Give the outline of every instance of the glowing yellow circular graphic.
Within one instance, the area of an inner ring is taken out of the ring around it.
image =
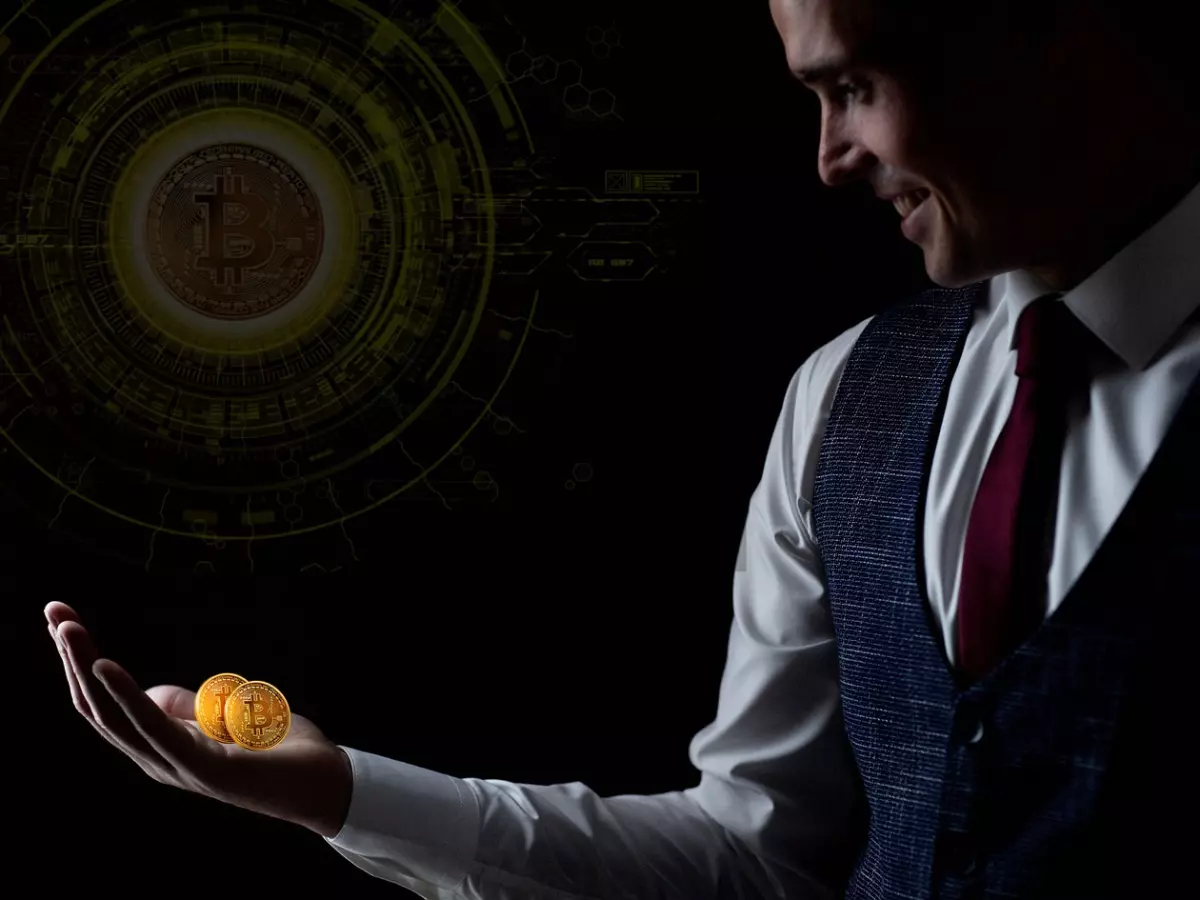
[[[212,353],[251,354],[279,348],[301,337],[323,318],[350,282],[360,235],[352,190],[332,153],[295,123],[257,111],[222,109],[193,114],[151,137],[126,166],[115,187],[109,220],[110,249],[118,278],[132,307],[129,312],[183,345]],[[275,259],[305,265],[301,272],[286,273]],[[271,257],[259,258],[267,242],[281,242]],[[230,193],[216,202],[217,176]],[[169,216],[159,210],[174,195],[177,203]],[[183,223],[191,224],[185,235],[175,234]],[[256,266],[238,264],[241,253]],[[266,171],[255,180],[251,175],[260,168]],[[271,276],[279,278],[272,291]]]
[[[20,68],[0,103],[0,169],[8,183],[0,199],[1,234],[20,232],[20,251],[0,257],[0,375],[11,380],[0,400],[0,476],[26,493],[28,506],[68,512],[86,507],[97,539],[134,544],[154,557],[175,536],[190,547],[294,537],[345,522],[413,488],[448,506],[450,494],[471,504],[491,494],[495,481],[482,465],[468,478],[431,476],[469,438],[476,441],[527,342],[537,304],[537,284],[526,275],[546,257],[523,251],[531,230],[521,200],[536,188],[531,141],[507,73],[457,3],[398,4],[355,0],[273,0],[183,8],[156,0],[105,0],[80,17],[59,3],[28,0],[22,9],[42,27],[21,30]],[[13,53],[0,26],[0,64]]]

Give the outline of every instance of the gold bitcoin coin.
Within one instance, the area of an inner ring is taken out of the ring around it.
[[[263,681],[249,681],[236,687],[226,699],[224,713],[226,727],[230,736],[238,745],[251,750],[269,750],[281,743],[290,729],[291,719],[290,708],[282,692],[272,685]]]
[[[323,219],[318,199],[300,175],[278,155],[248,144],[221,144],[199,150],[178,161],[155,186],[147,218],[145,246],[161,282],[180,303],[211,318],[241,320],[265,315],[287,304],[308,284],[320,258],[323,242]]]
[[[240,676],[232,673],[221,673],[206,680],[196,694],[194,708],[196,721],[205,734],[221,743],[234,743],[224,724],[224,716],[225,702],[234,689],[248,680]]]

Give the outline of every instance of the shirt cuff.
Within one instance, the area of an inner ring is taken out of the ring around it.
[[[337,836],[324,838],[338,853],[359,864],[370,860],[392,872],[430,884],[449,887],[461,883],[475,859],[479,836],[480,811],[477,796],[465,780],[341,745],[349,760],[353,774],[352,796],[346,819]]]

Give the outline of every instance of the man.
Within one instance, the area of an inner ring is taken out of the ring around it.
[[[598,798],[584,785],[533,786],[446,776],[330,743],[307,721],[273,754],[241,754],[202,738],[186,719],[192,693],[163,685],[143,693],[116,663],[100,659],[68,606],[46,607],[78,709],[154,778],[310,827],[358,867],[430,898],[983,898],[1158,897],[1186,893],[1195,792],[1188,774],[1189,666],[1200,552],[1200,321],[1200,261],[1191,244],[1200,229],[1200,123],[1190,86],[1157,59],[1137,16],[1154,4],[1099,10],[1082,3],[919,0],[771,0],[771,11],[791,68],[821,101],[820,177],[830,186],[861,180],[905,213],[904,234],[922,249],[933,288],[851,328],[809,356],[791,381],[750,507],[734,580],[734,618],[716,718],[690,744],[700,785],[664,795]]]

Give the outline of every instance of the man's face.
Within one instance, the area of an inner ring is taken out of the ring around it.
[[[940,286],[957,287],[1016,268],[1041,266],[1055,253],[1055,235],[1067,220],[1056,218],[1055,209],[1070,205],[1063,177],[1069,158],[1081,149],[1062,145],[1063,119],[1053,108],[1062,99],[1026,59],[1021,66],[1008,57],[1003,77],[994,76],[1005,57],[973,44],[963,58],[954,60],[948,80],[880,70],[880,63],[868,59],[864,65],[832,72],[807,84],[820,98],[822,122],[817,172],[830,187],[862,179],[883,197],[919,190],[928,194],[904,224],[905,235],[923,249],[928,277]],[[785,46],[788,66],[797,74],[867,47],[868,0],[770,0],[772,17]]]

